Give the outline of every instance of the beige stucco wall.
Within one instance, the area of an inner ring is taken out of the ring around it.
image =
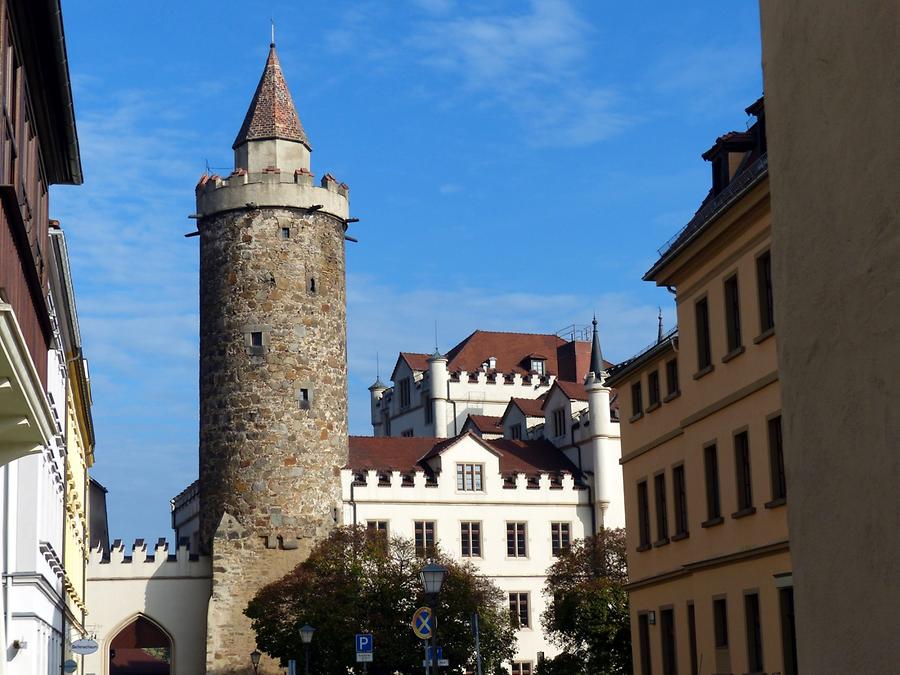
[[[633,645],[636,672],[640,672],[638,614],[655,611],[658,622],[649,628],[653,673],[662,672],[660,613],[663,608],[674,608],[676,649],[679,672],[690,672],[687,603],[695,605],[697,646],[701,673],[749,671],[743,595],[747,591],[759,592],[765,671],[784,672],[777,575],[791,575],[786,504],[773,501],[767,420],[780,413],[781,403],[777,371],[776,336],[761,330],[757,278],[757,257],[771,248],[768,184],[764,179],[715,221],[654,279],[660,285],[675,286],[679,331],[678,340],[613,383],[620,391],[621,428]],[[741,516],[738,503],[734,434],[746,430],[749,439],[753,513]],[[724,281],[736,273],[738,280],[743,352],[727,356]],[[717,447],[721,523],[702,525],[708,519],[704,447],[714,442]],[[695,313],[695,302],[704,296],[708,299],[712,370],[699,375]],[[730,650],[716,661],[712,615],[713,597],[727,596]],[[688,537],[676,537],[674,467],[684,465]],[[647,480],[651,548],[641,551],[637,484]],[[659,539],[654,479],[660,472],[665,474],[668,541]],[[677,357],[680,395],[668,397],[666,362]],[[662,402],[659,407],[650,408],[648,374],[659,372]],[[632,384],[641,381],[644,414],[638,416],[632,406]]]
[[[176,560],[168,560],[167,549],[160,547],[148,550],[145,546],[131,551],[131,560],[124,559],[124,549],[113,547],[110,561],[102,562],[98,552],[92,552],[87,571],[87,596],[90,609],[89,625],[100,646],[99,652],[84,657],[84,672],[97,675],[109,675],[109,645],[118,633],[134,619],[142,615],[159,625],[172,638],[172,675],[200,675],[206,671],[206,623],[207,607],[211,591],[211,563],[208,557],[190,558],[187,548],[177,549]],[[151,562],[146,559],[148,553],[154,558]]]
[[[900,6],[897,2],[847,2],[843,0],[764,0],[760,3],[769,136],[774,242],[774,275],[791,511],[790,515],[801,673],[896,672],[900,654],[896,631],[900,592],[897,575],[900,546],[900,509],[898,505],[900,418],[896,410],[900,395],[900,222],[900,191],[896,185],[900,163]]]

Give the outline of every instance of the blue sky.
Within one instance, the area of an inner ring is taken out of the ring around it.
[[[432,350],[435,320],[443,350],[477,328],[550,333],[598,315],[607,358],[624,359],[654,339],[658,304],[671,327],[675,310],[666,292],[640,280],[663,243],[688,221],[709,187],[709,170],[700,156],[720,133],[747,127],[743,109],[762,93],[758,12],[755,2],[624,3],[595,0],[486,1],[438,0],[212,2],[124,3],[117,0],[63,1],[63,9],[85,179],[80,187],[54,187],[51,209],[69,237],[81,325],[91,369],[97,442],[94,476],[108,487],[112,536],[124,538],[170,536],[168,500],[197,476],[198,241],[181,236],[193,229],[194,187],[207,163],[225,173],[232,167],[231,146],[264,65],[273,15],[282,66],[313,148],[313,173],[331,172],[350,185],[356,244],[348,244],[350,426],[353,433],[369,434],[367,386],[374,380],[376,352],[381,354],[382,374],[388,374],[398,351]]]

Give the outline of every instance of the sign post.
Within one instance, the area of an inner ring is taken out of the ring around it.
[[[372,634],[356,634],[355,638],[356,648],[356,661],[363,664],[363,673],[367,673],[367,663],[373,662],[374,640]]]

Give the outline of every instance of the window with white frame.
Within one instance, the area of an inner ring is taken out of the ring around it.
[[[532,667],[532,662],[528,661],[517,661],[512,663],[512,675],[532,675],[533,672]]]
[[[460,463],[456,465],[457,469],[457,490],[462,491],[483,491],[483,465],[479,464]]]
[[[509,592],[509,607],[513,626],[517,628],[530,628],[529,598],[529,593],[525,592]]]
[[[509,522],[506,524],[507,534],[507,557],[527,557],[527,544],[526,523],[522,522]]]
[[[558,556],[569,549],[571,544],[571,524],[567,522],[553,522],[551,525],[551,544],[553,556]]]
[[[433,554],[435,545],[435,521],[415,521],[414,526],[414,538],[416,555],[422,557],[428,556]]]
[[[472,522],[469,521],[461,523],[461,557],[481,557],[481,526],[480,522]]]

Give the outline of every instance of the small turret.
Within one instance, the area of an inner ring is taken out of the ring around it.
[[[309,171],[311,147],[287,86],[273,42],[270,47],[264,70],[240,130],[233,145],[236,169],[243,169],[251,173],[258,173],[270,167],[292,172],[302,169]]]
[[[374,428],[381,424],[381,415],[379,405],[384,393],[389,388],[380,379],[380,377],[376,377],[376,381],[367,389],[370,391],[370,399],[371,421]]]
[[[617,425],[611,420],[610,407],[611,390],[605,385],[606,369],[602,354],[596,317],[594,317],[590,369],[585,379],[585,388],[588,395],[590,444],[594,469],[594,505],[598,526],[603,527],[605,513],[611,501],[618,468],[618,456],[614,453],[617,449],[618,433]]]
[[[434,436],[440,438],[448,438],[448,424],[447,415],[448,403],[447,399],[448,395],[449,372],[447,366],[449,360],[436,349],[434,353],[428,358],[431,395],[430,403],[433,407]]]

